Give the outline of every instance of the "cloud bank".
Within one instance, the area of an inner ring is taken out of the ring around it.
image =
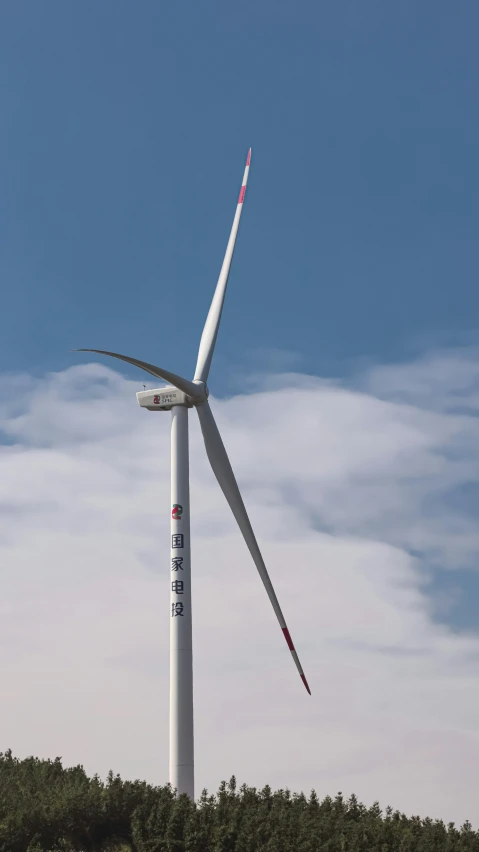
[[[254,377],[252,393],[212,403],[263,553],[312,690],[311,699],[303,689],[252,562],[207,462],[195,414],[191,413],[191,448],[197,793],[234,773],[241,782],[325,793],[354,792],[368,804],[376,799],[404,810],[460,822],[476,815],[475,775],[479,759],[479,636],[441,621],[431,579],[435,568],[477,570],[479,543],[478,524],[471,503],[456,498],[479,484],[479,357],[474,351],[435,353],[415,363],[376,367],[347,385],[295,373]],[[89,772],[115,772],[164,784],[168,771],[168,643],[169,415],[141,412],[133,395],[140,385],[97,363],[36,379],[26,375],[0,377],[0,645],[3,685],[0,713],[1,749],[11,747],[16,755],[62,756],[66,764],[81,762]]]

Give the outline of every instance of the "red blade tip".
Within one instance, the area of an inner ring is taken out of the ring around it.
[[[311,691],[309,687],[308,683],[304,674],[302,674],[301,677],[302,680],[308,693],[311,695]]]
[[[248,166],[250,165],[251,157],[251,148],[249,148],[247,157],[246,166]]]
[[[290,635],[287,627],[283,627],[282,631],[286,640],[289,650],[295,653],[295,649]],[[298,661],[296,656],[295,661],[299,669],[300,675],[304,685],[309,694],[312,695],[307,681],[305,675],[301,671]]]

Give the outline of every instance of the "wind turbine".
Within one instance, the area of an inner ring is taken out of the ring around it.
[[[170,756],[169,777],[172,788],[194,799],[193,687],[189,477],[188,408],[196,408],[210,464],[236,520],[254,561],[306,690],[311,693],[258,545],[229,460],[209,404],[207,382],[215,346],[238,229],[243,207],[251,160],[251,149],[249,149],[234,220],[219,278],[201,338],[194,377],[191,381],[165,369],[125,355],[97,349],[73,350],[111,356],[137,366],[153,376],[168,382],[169,386],[136,393],[139,405],[151,411],[171,410],[171,515],[170,590]]]

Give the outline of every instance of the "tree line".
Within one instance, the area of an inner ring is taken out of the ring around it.
[[[20,761],[8,751],[0,754],[0,852],[470,852],[479,852],[479,835],[467,821],[461,828],[437,820],[409,817],[389,807],[382,811],[377,803],[368,809],[353,796],[345,800],[340,792],[333,798],[326,796],[321,802],[313,790],[309,796],[284,790],[272,791],[268,785],[260,790],[244,785],[238,788],[234,777],[211,796],[205,790],[196,804],[184,796],[176,797],[170,785],[155,787],[141,781],[124,781],[110,772],[105,783],[98,776],[88,777],[82,766],[64,768],[60,759],[42,760],[32,757]]]

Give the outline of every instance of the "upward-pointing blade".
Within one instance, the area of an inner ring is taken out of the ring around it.
[[[234,251],[237,234],[243,206],[251,159],[251,147],[247,156],[247,160],[233,224],[220,274],[201,338],[195,375],[195,379],[206,383],[210,368],[219,327],[230,269]]]
[[[196,407],[198,414],[208,457],[214,473],[236,519],[260,575],[289,648],[306,689],[310,695],[310,689],[303,671],[275,593],[253,531],[229,460],[209,404],[206,402]]]
[[[198,400],[202,398],[203,394],[201,387],[188,380],[173,373],[140,360],[116,353],[102,350],[90,349],[77,349],[72,351],[85,352],[90,352],[110,356],[124,361],[140,368],[154,376],[160,378],[174,386],[194,399]]]

